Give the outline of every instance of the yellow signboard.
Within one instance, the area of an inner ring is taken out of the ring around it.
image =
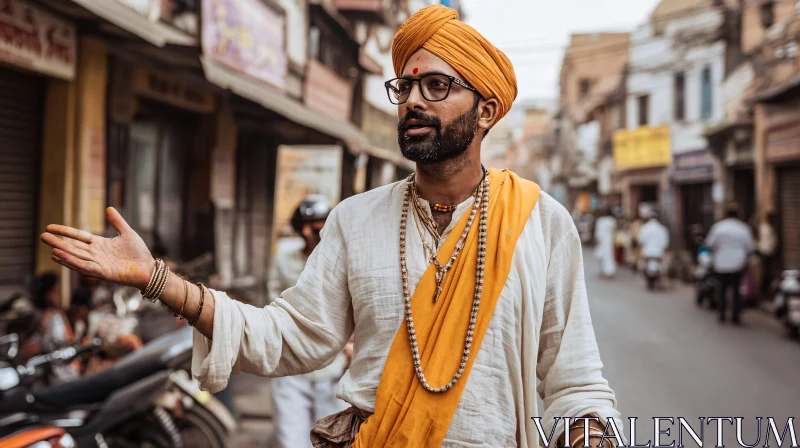
[[[613,147],[615,168],[619,170],[624,170],[668,166],[672,160],[669,126],[652,127],[642,127],[635,130],[618,130],[614,135],[614,143]]]

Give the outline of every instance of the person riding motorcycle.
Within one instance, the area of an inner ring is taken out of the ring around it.
[[[666,227],[659,222],[657,212],[652,210],[647,213],[647,222],[641,227],[638,237],[638,241],[641,247],[641,260],[646,263],[650,260],[662,261],[669,246],[669,233]]]
[[[349,362],[349,355],[353,349],[346,347],[344,352],[340,353],[325,367],[320,370],[299,376],[275,378],[271,380],[276,436],[279,446],[286,448],[311,447],[309,436],[312,427],[317,420],[323,417],[343,410],[348,407],[347,403],[336,398],[336,387]],[[270,299],[279,300],[282,292],[294,286],[303,270],[310,255],[321,241],[320,233],[333,207],[326,197],[319,195],[310,195],[299,204],[291,219],[291,224],[296,233],[302,237],[304,243],[303,247],[279,250],[272,265],[269,277],[268,290]],[[352,348],[352,339],[348,346]]]

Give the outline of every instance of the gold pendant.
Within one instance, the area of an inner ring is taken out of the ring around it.
[[[443,279],[443,274],[442,272],[437,270],[437,272],[435,276],[436,280],[436,284],[437,284],[433,299],[433,300],[434,305],[437,301],[440,294],[442,290],[441,285],[441,283]]]

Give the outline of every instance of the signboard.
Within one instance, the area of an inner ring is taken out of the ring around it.
[[[280,236],[286,236],[294,234],[290,224],[291,217],[299,203],[309,194],[321,194],[325,196],[334,204],[340,201],[342,181],[341,177],[342,169],[342,149],[337,146],[280,146],[278,152],[276,187],[275,196],[276,200],[275,209],[275,228]]]
[[[655,128],[641,127],[635,130],[618,130],[614,135],[613,149],[615,166],[617,171],[666,166],[672,161],[669,129],[667,125]]]
[[[351,109],[353,98],[353,85],[342,78],[323,64],[318,61],[311,59],[307,65],[304,102],[311,108],[343,121],[350,121]]]
[[[713,161],[708,151],[704,149],[676,154],[674,157],[672,178],[675,183],[686,183],[707,182],[713,180]]]
[[[22,0],[0,0],[0,60],[47,75],[66,80],[74,80],[76,63],[76,30],[75,26]]]
[[[160,101],[190,110],[209,113],[215,111],[215,103],[213,94],[195,89],[178,80],[162,74],[138,67],[134,69],[133,84],[135,93]]]
[[[286,83],[288,64],[286,52],[286,22],[285,15],[269,6],[262,0],[202,0],[202,45],[204,54],[228,67],[283,89]]]

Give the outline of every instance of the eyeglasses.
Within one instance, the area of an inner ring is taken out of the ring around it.
[[[447,98],[450,92],[453,83],[472,91],[476,91],[476,89],[465,82],[452,76],[440,74],[430,74],[417,78],[395,78],[384,83],[391,103],[397,105],[405,103],[409,98],[415,82],[419,82],[421,92],[424,99],[430,102],[436,102],[441,101]]]

